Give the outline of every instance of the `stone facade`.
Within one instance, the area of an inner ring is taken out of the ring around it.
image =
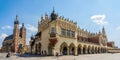
[[[2,44],[2,50],[1,48],[2,52],[9,52],[9,51],[18,53],[21,52],[21,53],[25,52],[26,48],[26,28],[24,27],[24,23],[23,23],[21,28],[19,30],[19,24],[18,17],[16,14],[16,20],[15,18],[14,25],[13,34],[8,36],[8,37],[5,38]]]
[[[108,41],[105,31],[104,26],[101,32],[100,30],[98,33],[93,33],[89,32],[86,30],[82,29],[79,27],[77,27],[77,23],[72,21],[73,20],[66,19],[63,17],[57,15],[54,10],[53,11],[49,17],[46,13],[45,16],[45,18],[41,17],[41,21],[38,22],[38,31],[36,35],[31,37],[30,43],[31,53],[35,54],[36,52],[36,54],[45,55],[56,55],[56,53],[66,55],[72,55],[87,54],[104,53],[106,53],[108,48],[111,49],[115,48],[113,47],[108,47],[107,43]]]

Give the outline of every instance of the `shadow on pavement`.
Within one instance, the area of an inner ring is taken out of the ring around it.
[[[16,54],[16,56],[21,57],[47,57],[49,56],[45,56],[37,54]]]

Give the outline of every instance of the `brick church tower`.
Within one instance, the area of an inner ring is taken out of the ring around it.
[[[13,45],[14,49],[13,47],[14,51],[14,52],[18,52],[19,39],[19,35],[20,37],[19,33],[20,33],[19,29],[19,25],[18,16],[16,14],[16,20],[15,18],[14,24],[13,37]]]
[[[22,23],[22,26],[20,30],[20,41],[19,45],[22,45],[24,52],[26,49],[26,28],[24,27],[24,23]]]
[[[19,26],[19,22],[17,14],[14,22],[14,25],[13,34],[10,35],[5,38],[2,44],[2,52],[10,52],[8,51],[18,53],[22,53],[26,52],[26,29],[24,25],[24,24],[23,22],[21,29]]]
[[[26,50],[26,28],[24,27],[24,23],[23,23],[21,28],[19,30],[19,25],[18,16],[16,14],[16,20],[15,18],[14,24],[13,37],[13,42],[14,52],[20,52],[21,48],[23,52],[24,51]]]

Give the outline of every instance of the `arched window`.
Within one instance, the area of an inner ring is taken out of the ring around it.
[[[52,26],[50,34],[51,33],[55,33],[55,28],[53,27]]]

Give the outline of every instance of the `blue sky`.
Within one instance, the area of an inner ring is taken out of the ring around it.
[[[2,44],[2,42],[4,38],[5,37],[12,34],[13,32],[13,23],[15,19],[16,14],[17,14],[19,19],[20,23],[25,23],[25,25],[27,29],[27,44],[28,44],[30,36],[33,34],[35,34],[37,31],[37,24],[39,19],[40,21],[41,16],[44,16],[46,12],[49,16],[52,11],[53,7],[55,8],[56,14],[57,12],[59,16],[64,16],[65,18],[69,18],[71,20],[76,21],[78,26],[80,26],[80,28],[82,28],[86,29],[91,32],[97,32],[101,31],[101,30],[104,25],[106,32],[107,36],[109,41],[115,41],[116,46],[119,46],[120,48],[120,36],[119,38],[120,32],[120,11],[120,3],[119,5],[120,0],[0,0],[0,47]]]

